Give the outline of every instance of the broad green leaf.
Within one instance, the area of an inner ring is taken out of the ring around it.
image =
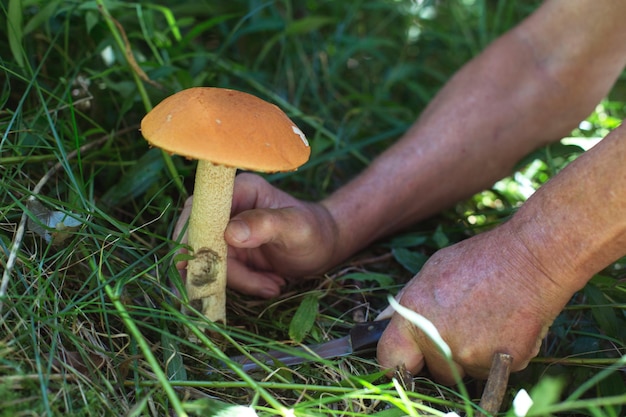
[[[161,335],[161,342],[163,349],[163,356],[164,363],[168,365],[166,369],[169,380],[187,381],[187,373],[177,341],[167,332],[163,332]]]
[[[313,294],[305,296],[290,323],[289,328],[289,337],[295,342],[300,343],[312,328],[318,313],[318,305],[319,301],[317,296]]]
[[[21,0],[9,0],[7,15],[7,23],[9,46],[12,54],[15,61],[20,67],[24,67],[24,58],[22,46],[23,36],[23,25],[22,2]]]
[[[616,283],[616,279],[610,276],[597,274],[588,282],[597,287],[602,291],[611,288],[615,287]]]
[[[55,1],[50,1],[45,4],[45,6],[41,7],[37,12],[23,27],[23,36],[27,36],[28,34],[42,26],[46,22],[52,18],[54,14],[58,12],[60,1],[59,0]]]
[[[387,274],[377,273],[364,273],[359,272],[355,273],[350,273],[345,275],[340,278],[343,281],[352,280],[362,282],[376,282],[379,286],[383,287],[391,285],[394,283],[394,279]]]
[[[87,33],[91,33],[93,28],[99,23],[101,18],[101,14],[95,11],[87,11],[85,14],[85,21]]]
[[[392,239],[390,246],[394,248],[403,247],[412,247],[425,244],[428,240],[428,237],[422,234],[413,233],[401,235]]]
[[[147,152],[122,176],[117,184],[111,188],[102,196],[101,203],[106,206],[111,207],[118,205],[138,197],[151,187],[155,182],[159,180],[159,173],[164,167],[163,160],[160,149],[154,148]]]
[[[565,386],[565,382],[562,378],[548,377],[543,377],[532,389],[530,394],[533,404],[528,412],[528,415],[533,416],[537,416],[542,415],[544,409],[558,402]]]
[[[622,376],[620,373],[614,372],[598,384],[596,398],[602,398],[623,395],[626,391],[626,385]],[[623,405],[607,405],[604,407],[612,409],[614,416],[622,415]]]
[[[411,251],[407,249],[403,248],[396,248],[392,250],[392,253],[397,262],[398,262],[406,269],[410,272],[414,274],[418,273],[428,259],[428,256],[418,252]]]
[[[309,17],[293,21],[287,27],[285,31],[286,35],[298,35],[306,33],[317,30],[323,26],[333,23],[336,19],[322,16],[311,16]]]
[[[616,310],[610,305],[611,303],[600,289],[594,285],[590,284],[584,287],[584,292],[592,304],[591,311],[594,318],[604,333],[612,337],[619,337],[619,331],[620,323],[616,314]]]
[[[441,225],[439,225],[436,230],[432,237],[433,241],[434,241],[437,248],[441,249],[449,245],[450,243],[449,239],[443,231],[443,229]]]

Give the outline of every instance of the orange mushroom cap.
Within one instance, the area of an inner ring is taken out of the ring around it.
[[[146,115],[141,122],[141,133],[150,144],[169,152],[190,158],[209,161],[216,164],[263,172],[273,172],[294,170],[306,162],[310,154],[310,148],[305,136],[283,111],[276,106],[250,94],[234,90],[209,87],[196,87],[181,91],[165,99]]]

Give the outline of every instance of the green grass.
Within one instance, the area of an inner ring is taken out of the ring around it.
[[[137,131],[140,119],[156,102],[185,87],[208,85],[242,89],[280,105],[306,133],[314,146],[311,161],[296,173],[267,176],[273,183],[301,198],[317,200],[348,181],[408,127],[452,73],[493,39],[531,11],[537,2],[509,1],[451,1],[436,7],[428,0],[418,7],[411,0],[337,1],[174,1],[149,2],[8,0],[0,4],[0,69],[4,80],[0,94],[0,263],[4,271],[0,318],[0,415],[194,415],[241,415],[248,405],[259,415],[393,416],[475,412],[482,385],[468,379],[463,389],[440,387],[423,374],[408,388],[382,377],[372,359],[349,358],[244,374],[221,351],[230,355],[288,343],[292,319],[305,299],[317,318],[302,336],[305,343],[317,343],[345,333],[355,314],[376,315],[433,251],[503,222],[525,199],[529,189],[538,187],[582,151],[578,146],[553,145],[528,156],[515,175],[434,218],[374,246],[319,279],[292,286],[282,298],[267,302],[231,293],[228,306],[229,326],[223,328],[179,313],[179,300],[172,294],[169,282],[180,282],[173,265],[178,245],[169,238],[183,201],[191,189],[195,163],[150,149]],[[528,369],[512,377],[505,409],[518,389],[525,388],[540,405],[528,415],[617,416],[625,410],[624,358],[626,291],[622,260],[596,276],[557,319],[538,357]],[[626,81],[624,76],[575,137],[601,137],[626,115]],[[70,216],[78,226],[53,233],[44,226],[54,211]],[[207,328],[224,335],[221,347],[203,335]],[[190,333],[200,340],[188,342]]]

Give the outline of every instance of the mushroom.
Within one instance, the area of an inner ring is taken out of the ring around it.
[[[185,285],[190,302],[209,319],[225,323],[225,295],[227,275],[227,245],[223,236],[230,216],[234,182],[237,168],[262,172],[274,172],[295,170],[309,159],[310,147],[304,134],[278,107],[250,94],[234,90],[208,87],[197,87],[184,90],[165,99],[146,115],[141,122],[141,133],[150,144],[171,153],[198,160],[194,190],[194,195],[188,227],[188,241],[193,259],[189,260]]]

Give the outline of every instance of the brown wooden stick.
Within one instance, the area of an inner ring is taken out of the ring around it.
[[[485,388],[479,404],[480,408],[485,411],[488,415],[494,415],[499,411],[507,388],[511,364],[513,359],[510,355],[502,353],[495,353],[492,364]],[[485,417],[486,415],[479,411],[476,415],[478,417]]]

